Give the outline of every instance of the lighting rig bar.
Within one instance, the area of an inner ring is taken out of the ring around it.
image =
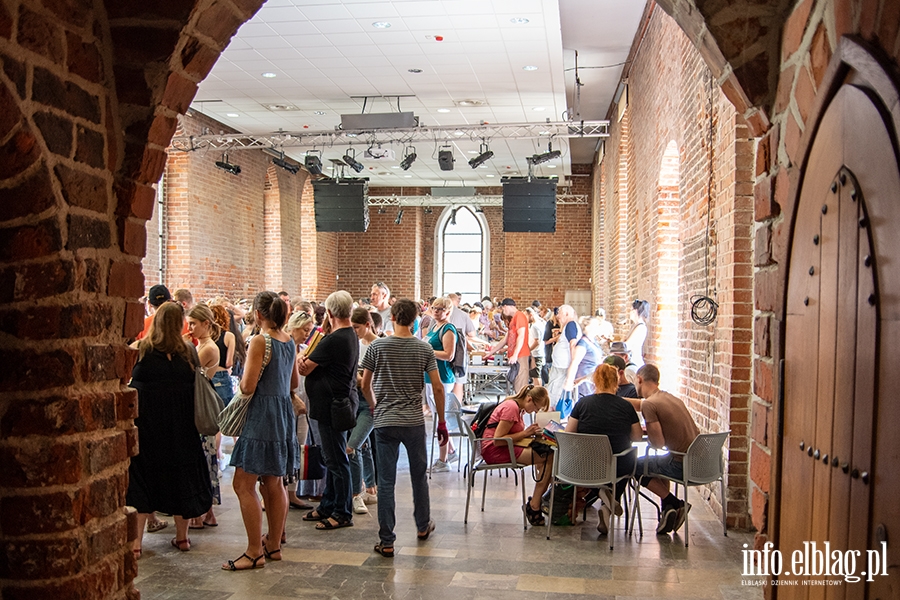
[[[502,206],[502,195],[496,195],[454,196],[440,197],[427,195],[423,196],[368,196],[368,207],[414,207],[468,205],[487,206]],[[586,205],[590,202],[588,196],[583,194],[557,194],[557,205]]]
[[[434,143],[443,144],[462,139],[481,141],[485,139],[539,139],[562,138],[604,138],[609,136],[609,120],[508,124],[492,124],[449,126],[424,126],[390,129],[281,132],[269,134],[209,134],[198,136],[177,136],[172,139],[172,145],[176,150],[188,152],[203,149],[223,149],[231,150],[298,147],[321,148],[359,144],[387,144],[394,142],[406,144],[421,143]]]

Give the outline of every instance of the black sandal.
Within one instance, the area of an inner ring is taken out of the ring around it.
[[[306,514],[302,518],[303,521],[312,522],[316,522],[324,520],[328,518],[328,517],[321,514],[317,512],[317,509],[313,509]]]
[[[352,527],[354,524],[351,518],[332,516],[323,520],[316,524],[315,529],[318,530],[330,530],[347,527]]]
[[[530,504],[531,498],[526,502],[523,506],[527,519],[532,526],[541,526],[545,525],[544,515],[540,509],[533,509]]]
[[[382,556],[388,558],[394,558],[394,547],[386,545],[380,542],[374,546],[374,551],[378,553]]]
[[[267,549],[268,538],[268,534],[265,534],[262,539],[264,554],[267,561],[282,561],[281,553],[283,548],[280,547],[271,551]],[[275,555],[279,555],[276,558]]]
[[[265,556],[264,554],[257,557],[255,559],[244,553],[236,559],[227,561],[227,565],[222,565],[223,570],[233,571],[250,570],[257,569],[265,567],[265,562],[258,564],[259,562],[263,560]],[[252,564],[248,567],[237,568],[236,563],[242,558],[247,558]]]

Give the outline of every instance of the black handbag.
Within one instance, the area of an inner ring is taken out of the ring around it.
[[[326,477],[326,469],[320,446],[315,442],[315,436],[311,427],[309,428],[312,444],[305,444],[300,447],[300,465],[298,469],[298,479],[303,480],[317,480]],[[306,421],[309,423],[308,416]]]

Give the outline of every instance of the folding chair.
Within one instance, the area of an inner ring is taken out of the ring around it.
[[[445,422],[449,425],[454,425],[457,427],[448,431],[450,438],[457,438],[459,447],[457,450],[461,455],[462,447],[462,440],[468,438],[464,430],[469,428],[462,416],[462,407],[459,401],[453,393],[450,393],[445,396]],[[428,398],[429,406],[433,414],[433,423],[430,452],[429,457],[429,466],[428,470],[430,479],[432,472],[435,444],[437,437],[438,414],[434,406],[433,398]],[[462,460],[458,461],[458,472],[461,470]],[[467,444],[467,457],[470,456],[471,452]]]

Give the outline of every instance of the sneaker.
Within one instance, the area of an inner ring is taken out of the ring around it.
[[[363,499],[366,505],[371,505],[377,503],[377,494],[373,494],[366,492],[368,491],[363,491],[360,495]]]
[[[354,514],[368,514],[368,509],[361,495],[355,495],[352,499],[352,506]]]
[[[611,512],[609,508],[606,504],[602,504],[598,513],[599,520],[598,524],[597,529],[600,534],[604,535],[608,534],[609,528],[609,524]]]
[[[672,531],[677,515],[676,509],[670,507],[668,508],[664,508],[657,527],[656,535],[666,535]]]
[[[683,503],[676,511],[676,518],[673,527],[672,531],[677,532],[685,522],[687,515],[690,511],[692,506],[690,503]]]
[[[458,452],[454,450],[453,452],[448,453],[447,458],[445,462],[448,464],[455,462],[459,460],[459,456]]]
[[[616,516],[623,516],[623,509],[621,504],[613,500],[612,490],[608,488],[602,488],[599,492],[599,496],[605,506],[610,507],[610,512],[614,511]]]
[[[436,460],[431,468],[431,472],[434,473],[449,472],[450,470],[449,465],[445,462],[440,460]]]

